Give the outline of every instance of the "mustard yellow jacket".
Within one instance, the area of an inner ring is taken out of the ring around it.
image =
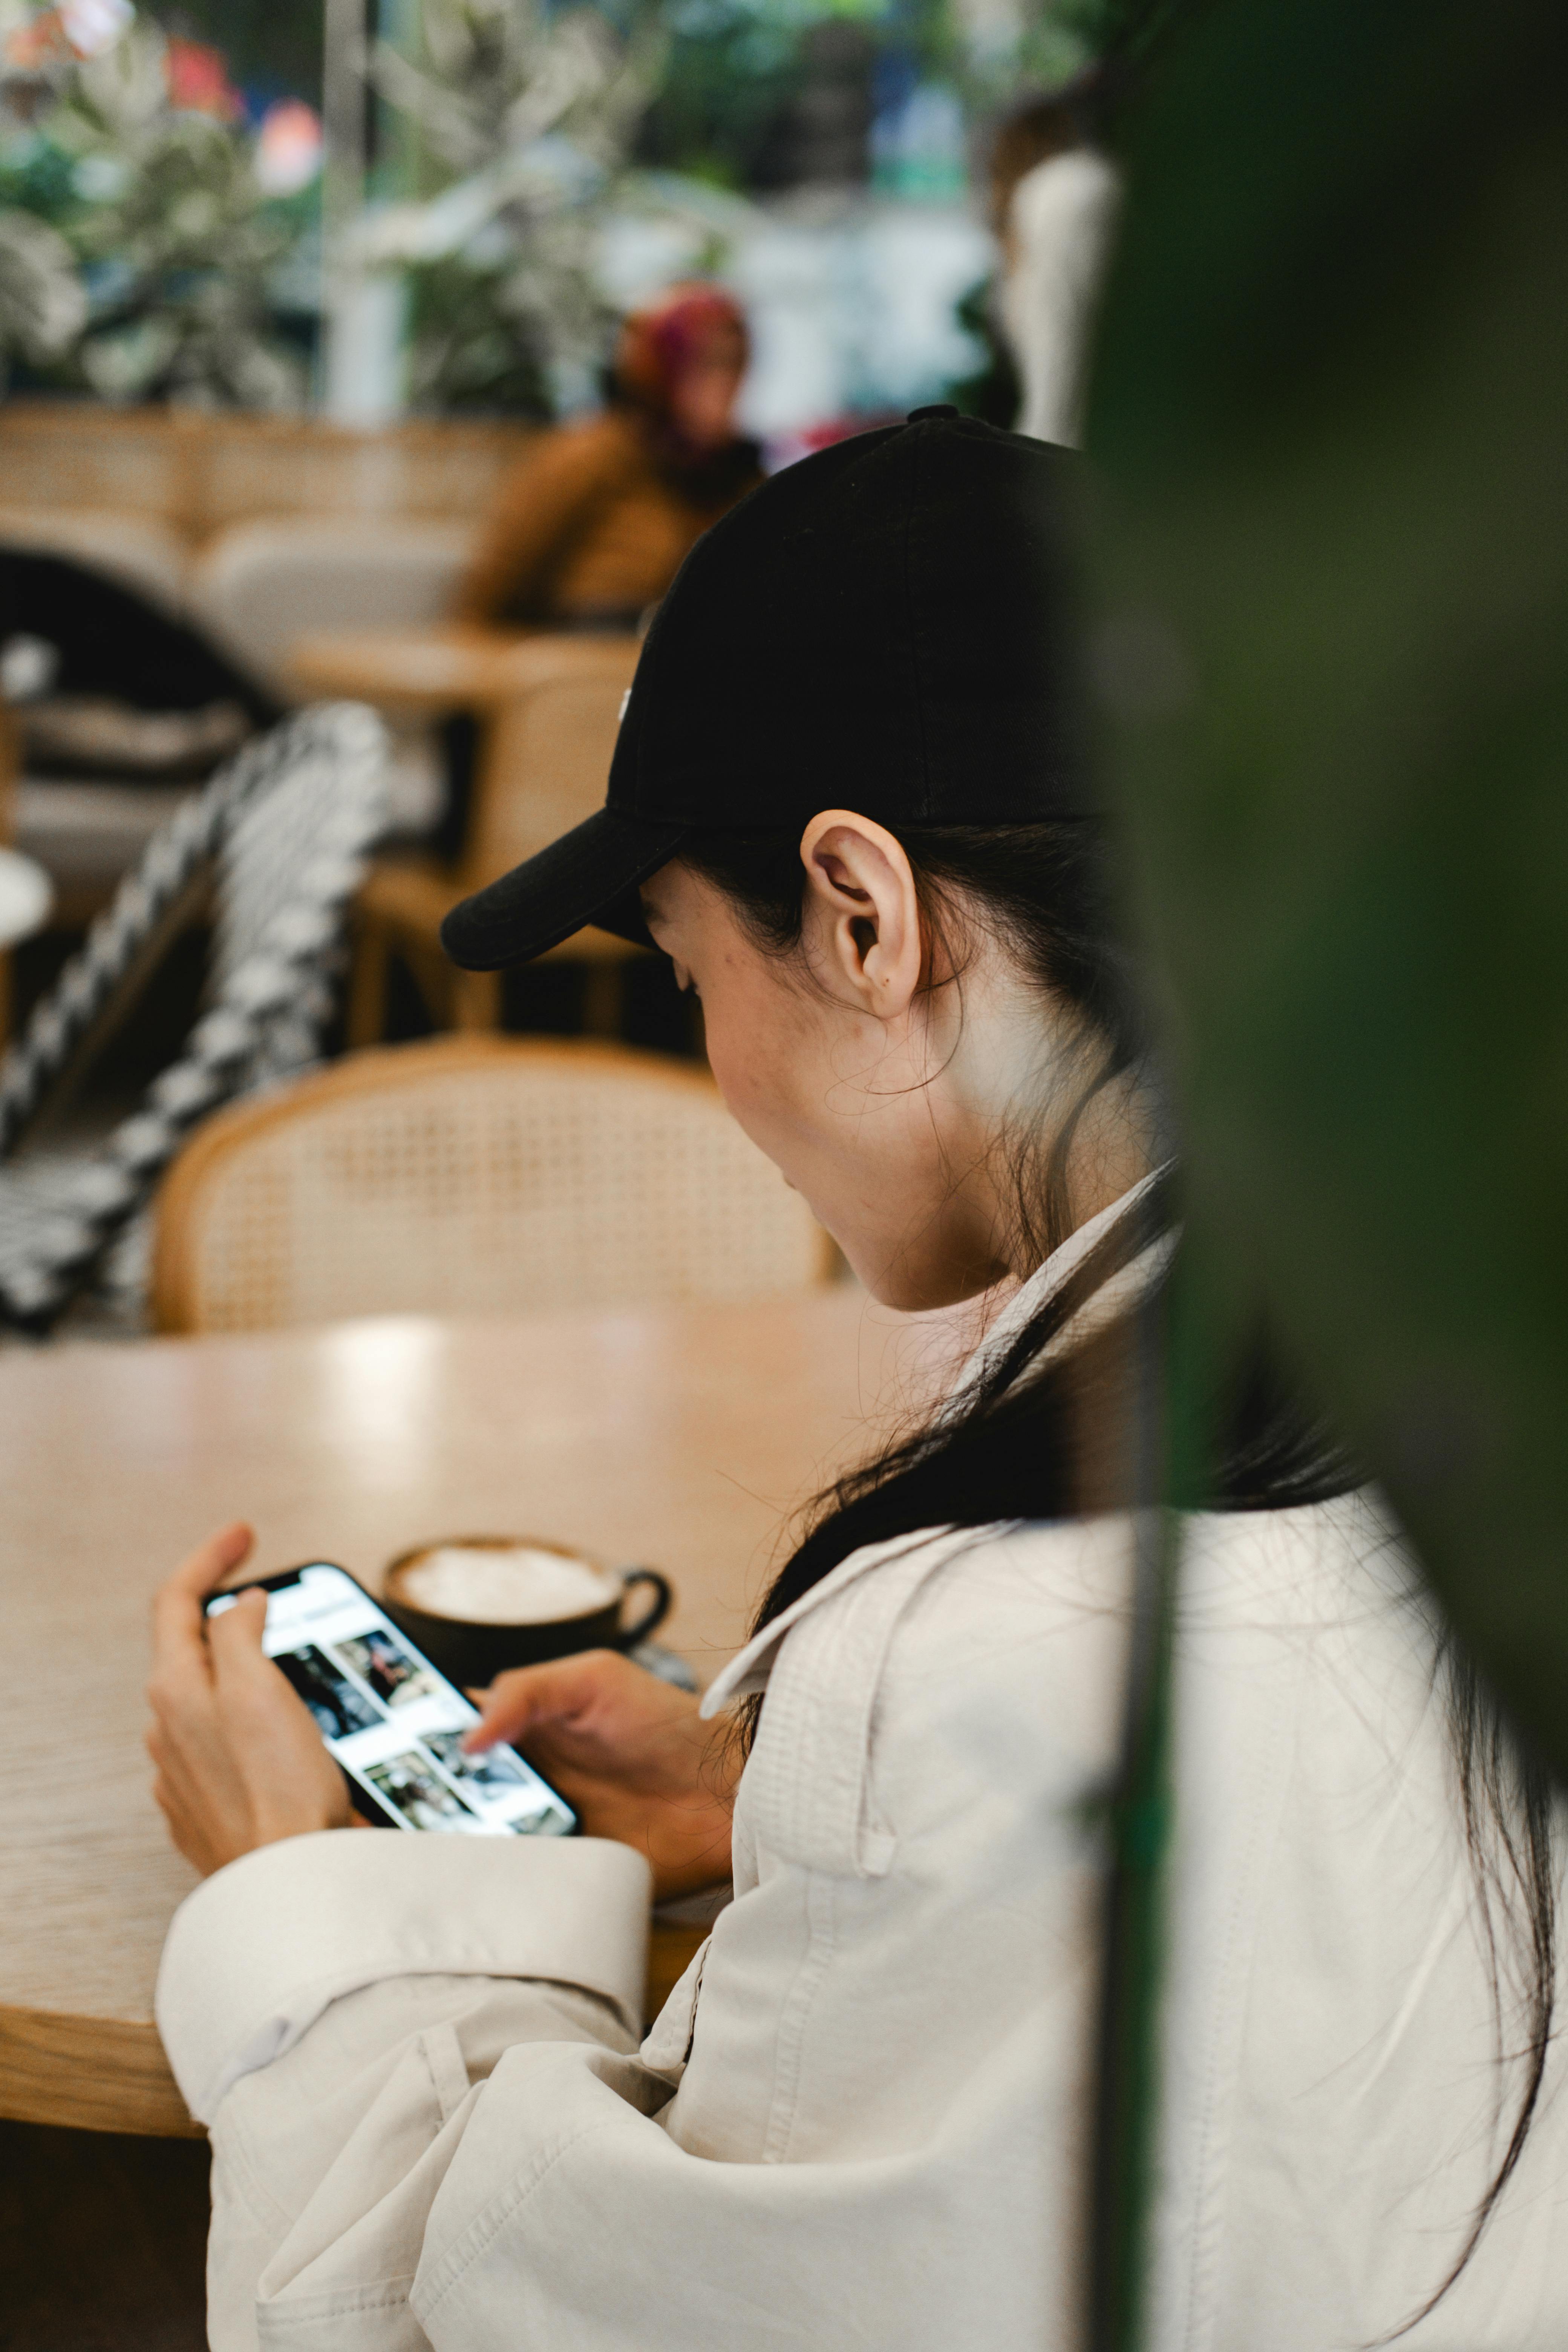
[[[695,539],[761,478],[745,444],[688,482],[660,463],[636,413],[614,409],[595,418],[542,435],[502,485],[498,501],[458,594],[457,617],[478,622],[534,624],[631,616],[663,594]]]

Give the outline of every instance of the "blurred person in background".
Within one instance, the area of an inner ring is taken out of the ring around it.
[[[733,298],[717,286],[689,283],[674,286],[626,320],[613,362],[609,404],[600,415],[550,431],[530,449],[507,482],[458,595],[458,616],[479,623],[571,629],[634,627],[644,610],[662,595],[697,537],[762,478],[757,446],[736,431],[734,407],[750,356],[745,316]]]
[[[631,631],[665,592],[696,538],[763,478],[758,446],[735,429],[734,407],[751,355],[745,312],[727,291],[709,283],[685,282],[670,288],[625,320],[610,371],[608,404],[599,415],[552,429],[533,442],[503,487],[457,598],[456,618],[482,625],[605,632]],[[447,778],[447,806],[429,845],[440,857],[456,858],[466,835],[478,754],[479,727],[471,714],[458,711],[441,727]]]
[[[1004,120],[991,156],[991,219],[1004,255],[999,311],[1024,383],[1016,430],[1043,440],[1076,446],[1080,437],[1087,346],[1120,205],[1121,182],[1114,165],[1090,141],[1085,126],[1088,90],[1082,84],[1050,97],[1033,99]]]

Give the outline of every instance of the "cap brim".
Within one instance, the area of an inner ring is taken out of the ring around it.
[[[672,857],[689,826],[637,822],[605,808],[531,858],[451,908],[441,927],[442,946],[454,962],[466,970],[493,971],[534,958],[591,924],[643,945],[651,945],[636,894],[637,887]]]

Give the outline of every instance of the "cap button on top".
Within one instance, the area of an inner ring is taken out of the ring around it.
[[[960,417],[961,413],[956,406],[947,404],[937,404],[919,407],[909,413],[906,419],[909,424],[931,420],[954,420]]]

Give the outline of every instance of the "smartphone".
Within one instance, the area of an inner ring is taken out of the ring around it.
[[[351,1786],[356,1810],[374,1822],[406,1830],[476,1835],[570,1835],[579,1827],[568,1802],[512,1748],[500,1744],[478,1756],[464,1755],[458,1742],[479,1713],[386,1616],[365,1589],[339,1566],[314,1562],[210,1597],[205,1607],[209,1618],[232,1607],[241,1590],[262,1589],[268,1596],[262,1645],[304,1701]]]

